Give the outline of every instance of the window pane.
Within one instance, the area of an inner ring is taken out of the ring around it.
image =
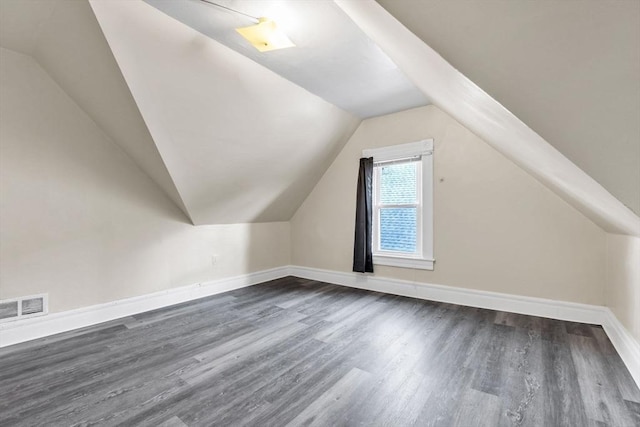
[[[416,203],[416,169],[417,161],[384,166],[380,166],[380,204],[408,204]]]
[[[416,253],[416,215],[417,211],[415,207],[408,207],[406,208],[386,208],[380,209],[380,249],[384,251],[391,251],[411,253]]]

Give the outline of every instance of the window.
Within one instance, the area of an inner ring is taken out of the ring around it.
[[[433,140],[423,141],[375,149],[363,150],[363,157],[374,157],[373,192],[373,226],[372,247],[374,264],[433,270],[433,227],[432,212],[433,198],[432,194]]]

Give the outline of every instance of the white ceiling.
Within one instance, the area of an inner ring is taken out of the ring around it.
[[[385,69],[404,86],[410,76],[410,94],[417,87],[436,103],[608,230],[633,233],[640,219],[612,197],[611,193],[637,212],[640,188],[640,2],[607,2],[604,8],[597,2],[519,2],[488,0],[480,3],[457,0],[414,2],[407,0],[379,0],[400,20],[516,114],[517,118],[447,63],[371,0],[336,0],[339,9],[330,1],[290,2],[229,0],[224,3],[252,14],[286,18],[281,9],[258,9],[262,6],[290,5],[292,10],[313,10],[303,20],[320,35],[322,28],[312,23],[316,14],[327,30],[330,49],[311,50],[302,32],[287,30],[299,47],[262,55],[234,40],[238,17],[192,0],[171,1],[177,9],[200,6],[202,17],[213,11],[216,30],[227,35],[204,35],[139,0],[86,1],[68,0],[0,0],[0,46],[31,55],[93,119],[196,223],[251,222],[288,220],[359,123],[358,117],[381,113],[367,108],[382,106],[398,109],[392,100],[405,97],[395,84],[387,86],[392,97],[366,90],[378,87]],[[310,81],[295,84],[258,64],[271,54],[270,67],[285,66],[284,53],[293,66],[283,72]],[[525,126],[529,126],[604,186],[605,190]],[[366,16],[372,9],[376,5],[374,24],[344,9],[362,9]],[[374,75],[353,79],[353,73],[365,70],[373,63]],[[344,110],[325,100],[343,95]],[[323,72],[314,76],[304,66],[307,60]],[[158,7],[169,7],[158,0],[146,0]],[[355,34],[352,42],[344,42],[348,34]],[[333,22],[340,22],[340,31],[334,30]],[[455,86],[465,94],[455,97]],[[224,32],[220,20],[228,19]],[[330,52],[341,53],[334,60]]]
[[[207,224],[286,221],[291,217],[359,124],[357,117],[327,102],[244,56],[172,18],[142,1],[98,1],[90,3],[158,149],[195,224]]]
[[[497,0],[470,1],[466,0],[377,0],[385,9],[462,73],[519,118],[636,213],[640,215],[640,0],[527,1]]]
[[[296,45],[292,48],[260,53],[238,34],[234,29],[254,24],[248,17],[196,0],[143,0],[176,19],[273,71],[283,77],[342,109],[362,118],[386,114],[428,104],[427,98],[406,77],[401,71],[332,0],[281,1],[273,0],[216,0],[216,2],[256,17],[264,16],[274,19]]]
[[[608,232],[640,236],[640,218],[591,177],[569,160],[517,117],[460,72],[374,1],[335,0],[339,6],[406,72],[409,77],[433,102],[533,176]]]
[[[358,119],[237,53],[198,33],[141,1],[104,1],[104,8],[128,17],[127,31],[128,40],[112,34],[113,38],[124,42],[118,64],[88,1],[74,0],[1,0],[0,5],[0,46],[32,55],[60,86],[165,192],[195,224],[285,221],[289,219],[359,123]],[[128,53],[135,57],[130,61],[122,58]],[[159,34],[169,38],[164,45]],[[212,56],[202,56],[203,50]],[[125,81],[123,70],[130,79]]]

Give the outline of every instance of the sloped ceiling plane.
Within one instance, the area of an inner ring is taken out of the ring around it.
[[[625,2],[604,11],[598,2],[588,0],[574,14],[563,1],[534,7],[532,3],[489,0],[481,6],[462,1],[348,0],[301,2],[289,1],[219,0],[220,4],[257,16],[270,14],[282,23],[296,48],[260,53],[244,43],[234,29],[248,24],[242,16],[195,0],[33,0],[3,0],[0,4],[0,46],[31,55],[77,103],[165,192],[194,224],[288,221],[363,119],[432,103],[447,112],[607,231],[640,236],[640,24],[640,3]]]

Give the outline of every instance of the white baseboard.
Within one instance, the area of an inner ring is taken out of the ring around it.
[[[640,344],[628,331],[620,322],[614,314],[609,308],[605,308],[606,313],[606,317],[605,321],[602,325],[607,335],[625,364],[640,389]]]
[[[422,299],[488,309],[576,322],[601,325],[629,370],[636,383],[640,388],[640,345],[607,307],[530,297],[432,284],[406,281],[396,279],[379,277],[357,273],[339,272],[299,266],[290,266],[289,273],[294,276],[351,287]]]
[[[0,324],[0,347],[7,346],[85,327],[112,320],[209,296],[287,276],[289,272],[289,267],[276,268],[253,273],[180,287],[168,289],[163,291],[115,301],[47,315],[33,318],[13,321]]]
[[[640,388],[640,345],[607,307],[529,297],[431,284],[412,282],[395,279],[295,266],[288,266],[181,287],[83,308],[0,324],[0,347],[7,346],[77,329],[124,317],[261,283],[290,275],[303,278],[351,287],[416,298],[462,305],[577,322],[602,325],[635,381]]]
[[[332,283],[356,288],[372,290],[392,294],[461,305],[537,316],[563,320],[594,324],[602,324],[605,318],[605,312],[604,307],[600,306],[560,301],[478,290],[394,279],[354,273],[338,272],[305,267],[292,266],[290,270],[291,275],[304,278]]]

